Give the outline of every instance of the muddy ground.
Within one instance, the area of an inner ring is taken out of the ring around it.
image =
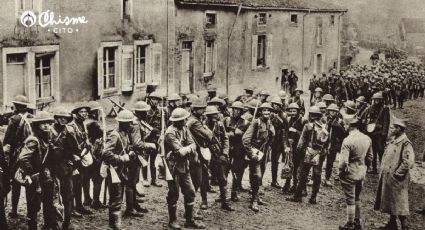
[[[318,197],[318,205],[309,205],[306,198],[302,204],[292,203],[285,200],[286,196],[281,194],[279,190],[269,187],[270,181],[270,163],[267,168],[267,173],[264,181],[266,186],[264,200],[269,202],[269,206],[260,206],[260,213],[255,213],[249,209],[249,193],[242,193],[240,202],[231,204],[236,208],[236,212],[226,212],[221,210],[218,204],[213,202],[218,195],[209,193],[209,202],[210,208],[204,212],[207,229],[321,229],[325,230],[336,229],[346,221],[344,197],[340,186],[337,182],[333,188],[322,187]],[[140,183],[139,188],[147,194],[147,200],[143,205],[150,210],[143,218],[124,219],[123,223],[126,229],[166,229],[168,219],[166,201],[166,183],[162,180],[163,188],[150,187],[145,189]],[[416,160],[421,160],[425,147],[424,131],[425,127],[425,99],[407,102],[404,110],[393,110],[393,114],[399,117],[410,119],[407,134],[414,144],[417,155]],[[362,195],[362,223],[365,229],[375,229],[386,221],[387,216],[377,212],[373,211],[373,206],[378,175],[368,175]],[[411,229],[425,229],[425,216],[417,214],[413,211],[425,206],[425,200],[423,196],[425,192],[424,186],[412,183],[410,195],[411,210],[410,223]],[[107,209],[90,216],[72,220],[77,229],[108,229]],[[11,229],[26,229],[25,222],[26,207],[23,190],[19,208],[20,218],[9,221]],[[179,223],[184,224],[182,197],[181,195],[178,210]],[[244,187],[249,187],[247,170],[244,180]],[[416,178],[417,182],[424,178],[422,174],[416,173],[415,175],[421,175],[422,178]],[[40,226],[42,226],[42,215],[40,211]],[[10,207],[10,198],[8,204],[8,211]],[[200,207],[198,199],[196,207]],[[417,167],[418,172],[421,167]]]

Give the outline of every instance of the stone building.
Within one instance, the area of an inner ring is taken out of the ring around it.
[[[307,87],[308,78],[314,73],[327,72],[331,67],[339,68],[340,18],[347,11],[319,1],[259,0],[95,0],[88,1],[63,0],[12,0],[3,2],[0,11],[0,105],[7,108],[16,94],[27,95],[33,106],[43,107],[52,103],[99,99],[111,97],[130,102],[144,97],[147,83],[158,82],[160,91],[168,94],[172,92],[198,92],[204,90],[208,84],[214,84],[224,92],[228,88],[230,96],[235,96],[240,85],[255,84],[277,90],[276,79],[285,71],[294,70],[300,78],[300,86]]]

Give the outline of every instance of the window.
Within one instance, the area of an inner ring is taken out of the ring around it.
[[[132,0],[122,0],[122,19],[126,19],[130,20],[131,19],[132,11]]]
[[[331,15],[330,18],[330,25],[333,26],[335,25],[335,15]]]
[[[263,25],[267,24],[267,14],[265,13],[259,13],[258,18],[258,25]]]
[[[36,82],[35,80],[36,92],[36,99],[40,99],[52,97],[52,79],[51,71],[52,73],[51,66],[51,56],[49,55],[45,55],[40,57],[36,57],[35,62],[35,74]]]
[[[136,61],[136,84],[145,83],[146,81],[146,50],[148,46],[146,45],[139,45],[141,46],[137,46]]]
[[[26,55],[25,53],[17,53],[15,54],[8,54],[7,57],[7,64],[23,64],[25,63],[25,59]]]
[[[291,14],[290,19],[291,17],[291,23],[293,24],[297,24],[298,22],[298,15],[296,14]]]
[[[264,35],[260,35],[258,36],[257,51],[257,66],[260,67],[265,67],[266,65],[266,60],[265,55],[266,57],[266,36]]]
[[[318,23],[317,30],[317,45],[320,46],[323,44],[323,30],[321,22],[319,25]]]
[[[16,14],[17,17],[20,17],[23,12],[29,10],[30,10],[37,14],[37,13],[41,12],[42,8],[42,1],[44,0],[15,0],[15,4]]]
[[[214,12],[206,12],[205,17],[205,21],[206,27],[212,28],[210,27],[215,27],[217,23],[217,14]]]
[[[117,49],[116,47],[105,47],[103,50],[103,88],[106,89],[115,88],[116,86],[116,65],[115,61],[116,57],[115,58],[115,53]]]
[[[206,49],[205,47],[204,73],[212,73],[214,72],[215,58],[214,52],[215,48],[215,41],[213,40],[209,40],[211,41],[206,41],[205,45]]]

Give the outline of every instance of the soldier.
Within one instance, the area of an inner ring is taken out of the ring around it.
[[[101,105],[96,101],[91,101],[88,105],[90,108],[90,110],[86,124],[88,139],[90,143],[93,147],[93,156],[94,160],[93,164],[89,168],[89,175],[92,180],[93,184],[93,201],[91,207],[95,209],[102,209],[106,207],[101,203],[100,198],[101,186],[103,179],[100,174],[101,162],[99,158],[100,157],[103,145],[103,134],[104,130],[102,128],[99,124],[103,111]]]
[[[349,230],[362,229],[360,218],[360,193],[361,193],[366,173],[366,164],[371,161],[372,157],[371,139],[367,136],[359,131],[358,126],[359,128],[360,123],[356,116],[350,115],[344,115],[344,128],[350,133],[343,141],[341,149],[341,155],[339,165],[339,174],[341,185],[345,194],[347,207],[346,206],[348,220],[345,225],[338,228],[341,230]]]
[[[269,103],[265,103],[260,106],[259,111],[261,115],[259,119],[253,119],[249,126],[247,130],[244,134],[242,138],[243,143],[249,163],[249,170],[251,189],[252,198],[251,199],[251,204],[250,208],[257,213],[259,211],[258,204],[263,205],[268,204],[264,202],[259,198],[258,193],[259,189],[262,184],[262,176],[265,171],[265,167],[266,161],[267,156],[264,156],[266,154],[275,134],[274,128],[270,120],[270,114],[273,109]],[[261,156],[262,152],[263,156]]]
[[[356,116],[360,118],[364,112],[367,108],[368,104],[367,105],[366,98],[364,96],[360,96],[355,100],[356,108]]]
[[[188,112],[180,108],[174,110],[169,119],[173,124],[167,128],[164,139],[165,151],[167,154],[167,162],[174,180],[168,181],[168,189],[167,200],[169,216],[169,227],[172,229],[180,229],[180,226],[177,221],[176,210],[177,212],[177,203],[179,196],[179,189],[184,194],[185,214],[186,221],[185,228],[205,229],[205,225],[194,220],[193,215],[193,209],[195,197],[195,192],[189,169],[189,160],[191,155],[196,154],[196,145],[189,131],[185,126],[186,120],[190,115]]]
[[[7,199],[7,194],[10,190],[9,183],[8,166],[7,168],[6,156],[3,150],[3,145],[1,139],[0,141],[0,226],[6,230],[8,230],[8,226],[6,218],[5,207],[5,199]]]
[[[61,212],[63,208],[59,200],[59,185],[57,177],[56,162],[62,157],[57,155],[53,148],[51,136],[51,125],[54,121],[50,113],[41,110],[32,120],[32,124],[33,134],[26,139],[19,155],[18,166],[22,171],[22,179],[26,187],[28,207],[28,225],[29,229],[37,229],[37,214],[40,209],[41,200],[43,203],[43,209],[44,225],[43,229],[48,229],[57,230],[61,229],[59,224],[62,219]]]
[[[291,98],[289,99],[288,104],[295,103],[300,107],[300,110],[301,114],[305,114],[305,105],[304,101],[301,97],[302,93],[303,95],[303,90],[299,88],[296,88],[294,92],[295,95]]]
[[[77,154],[79,149],[75,134],[75,130],[69,125],[73,118],[71,114],[64,107],[58,107],[53,110],[53,115],[55,122],[52,127],[51,131],[53,150],[56,155],[60,157],[57,163],[57,167],[58,177],[60,181],[60,188],[64,210],[64,220],[62,225],[62,229],[67,230],[75,229],[71,222],[71,215],[73,200],[73,191],[72,176],[75,166],[80,158]]]
[[[94,213],[91,210],[87,209],[83,206],[82,199],[82,189],[84,192],[84,205],[88,206],[92,204],[92,199],[90,196],[90,178],[89,173],[87,168],[79,164],[77,169],[74,170],[73,177],[73,191],[75,203],[73,210],[72,215],[76,217],[82,217],[82,215],[90,215]],[[88,139],[87,131],[85,123],[84,123],[88,116],[90,109],[89,104],[82,102],[78,103],[72,111],[74,118],[70,124],[75,131],[75,134],[79,148],[77,155],[80,155],[84,148],[91,149],[91,145]]]
[[[342,109],[342,113],[345,114],[353,115],[357,113],[356,107],[356,103],[353,101],[349,100],[349,101],[344,102],[344,107]]]
[[[310,92],[310,101],[314,100],[313,99],[314,94],[314,90],[319,86],[319,81],[316,77],[316,74],[313,74],[313,76],[310,80],[309,86],[308,88]]]
[[[174,93],[175,94],[171,94],[167,99],[168,104],[167,109],[168,107],[168,113],[171,114],[174,110],[175,109],[181,107],[181,98],[178,94]]]
[[[316,88],[314,92],[314,96],[310,102],[311,107],[312,106],[317,105],[317,103],[322,102],[322,94],[323,92],[322,88],[318,87],[319,88]]]
[[[302,202],[303,189],[305,189],[310,169],[313,168],[313,188],[311,197],[309,201],[310,204],[317,204],[316,198],[320,188],[322,166],[319,158],[324,154],[323,148],[328,138],[328,133],[324,127],[326,125],[321,123],[321,117],[323,116],[318,107],[312,106],[309,111],[309,122],[305,124],[299,141],[297,145],[297,153],[300,154],[302,160],[299,171],[299,183],[297,186],[294,197],[286,199],[289,201],[296,202]]]
[[[167,120],[168,114],[166,110],[162,108],[163,96],[156,92],[153,92],[149,97],[149,104],[151,107],[147,114],[147,121],[153,128],[150,134],[146,141],[153,143],[157,143],[160,136],[161,126],[162,121],[161,120],[162,113],[164,113],[165,121]],[[158,179],[164,179],[165,172],[162,164],[159,164],[159,170]],[[142,171],[145,182],[147,179],[147,167],[143,167]],[[155,163],[154,165],[150,165],[151,175],[151,179],[153,178],[152,171],[156,171]],[[158,154],[158,150],[155,150],[155,153],[151,153],[150,150],[147,150],[147,154],[150,156],[153,155]],[[138,195],[142,195],[139,192]]]
[[[252,86],[247,86],[249,87],[245,87],[244,92],[244,94],[240,96],[239,95],[236,99],[236,101],[241,101],[243,103],[247,103],[254,99],[254,95],[253,97],[254,91],[254,87]]]
[[[252,120],[254,116],[254,115],[258,109],[259,105],[260,107],[260,102],[256,99],[254,99],[249,102],[245,104],[245,106],[247,109],[247,110],[242,116],[245,122],[245,125],[249,124]]]
[[[288,75],[289,88],[290,86],[289,92],[292,94],[297,87],[298,77],[295,73],[294,70],[291,70],[289,76]]]
[[[231,162],[231,169],[233,173],[232,189],[231,196],[231,200],[235,202],[240,201],[237,193],[242,187],[242,180],[244,172],[247,166],[247,162],[245,159],[246,154],[243,147],[242,140],[242,136],[246,128],[245,122],[242,116],[243,110],[244,108],[242,102],[236,101],[231,105],[232,111],[232,117],[226,117],[224,121],[224,125],[226,129],[227,134],[229,138],[229,155]]]
[[[196,191],[200,188],[202,202],[201,207],[202,210],[208,209],[207,195],[207,191],[209,186],[208,169],[209,159],[204,159],[208,156],[204,156],[201,154],[201,148],[207,148],[213,137],[212,131],[203,124],[202,117],[205,111],[206,105],[199,99],[194,101],[192,105],[192,113],[187,122],[187,126],[197,146],[196,149],[198,154],[192,156],[194,157],[190,159],[190,171],[195,190]]]
[[[140,171],[143,162],[146,162],[146,168],[148,160],[150,162],[151,174],[151,184],[158,187],[162,187],[162,185],[156,183],[156,174],[155,161],[157,153],[157,146],[155,143],[149,142],[149,135],[155,135],[141,122],[145,123],[147,118],[147,113],[151,108],[145,101],[137,101],[133,107],[133,112],[136,118],[133,124],[133,130],[129,137],[129,141],[138,156],[138,159],[130,164],[128,168],[129,175],[125,193],[126,193],[126,202],[127,206],[126,213],[130,216],[140,216],[140,213],[147,213],[148,210],[140,206],[137,201],[137,191],[136,186],[139,181]]]
[[[32,133],[30,124],[29,120],[32,116],[28,111],[28,101],[26,97],[22,95],[17,95],[14,99],[13,103],[14,107],[14,115],[10,118],[5,134],[3,142],[4,146],[4,150],[6,158],[9,163],[8,170],[8,175],[14,175],[16,170],[16,163],[19,153],[18,151],[22,146],[26,138]],[[17,210],[20,196],[21,192],[21,185],[13,179],[11,185],[11,189],[12,195],[11,199],[12,203],[12,208],[9,217],[14,218],[18,218]]]
[[[294,184],[290,188],[291,179],[286,179],[284,187],[283,185],[282,192],[285,194],[290,193],[294,193],[298,184],[298,178],[297,174],[299,166],[301,162],[301,157],[296,148],[298,142],[305,123],[306,123],[302,116],[300,112],[300,108],[297,103],[293,103],[288,106],[288,113],[289,117],[288,124],[288,142],[290,149],[290,153],[292,153],[293,173],[292,179]]]
[[[367,127],[366,128],[367,133],[372,140],[373,155],[373,159],[372,164],[373,169],[368,171],[371,173],[377,174],[377,166],[378,156],[380,161],[384,151],[386,140],[388,135],[390,120],[390,111],[388,107],[384,105],[382,93],[378,92],[373,95],[373,104],[365,111],[363,115],[363,119],[366,123]]]
[[[285,91],[281,90],[282,91],[279,91],[278,95],[281,100],[282,106],[282,110],[285,111],[286,111],[288,105],[287,102],[287,93]]]
[[[271,95],[265,90],[261,90],[259,93],[259,99],[261,103],[263,103],[267,102],[267,98]]]
[[[394,117],[390,132],[392,138],[388,143],[385,149],[385,152],[381,162],[380,175],[376,200],[375,209],[390,215],[390,220],[385,226],[380,228],[386,230],[398,229],[397,224],[397,216],[401,223],[401,229],[405,230],[409,229],[407,216],[409,215],[409,201],[408,196],[409,192],[410,170],[414,167],[415,159],[415,154],[411,142],[405,134],[406,124],[404,121]]]
[[[108,183],[109,201],[109,227],[115,230],[122,229],[121,210],[123,195],[124,185],[128,180],[128,163],[135,161],[137,156],[131,147],[130,139],[134,131],[133,123],[134,117],[133,113],[127,110],[123,110],[117,115],[116,119],[118,122],[118,127],[115,129],[109,132],[103,149],[101,158],[105,164],[109,165],[109,169],[107,173],[106,183]],[[134,213],[135,217],[138,214]]]
[[[217,97],[217,88],[211,85],[208,85],[207,90],[208,96],[207,94],[206,102],[208,102],[212,99],[216,97]]]
[[[326,109],[328,110],[327,129],[329,133],[329,139],[327,149],[328,154],[326,155],[326,177],[325,186],[332,186],[332,182],[330,180],[332,172],[334,162],[339,151],[340,151],[342,143],[346,135],[342,121],[339,117],[339,108],[336,104],[332,104]],[[325,156],[321,159],[324,160]]]
[[[273,108],[274,112],[271,119],[273,125],[276,131],[275,137],[273,140],[271,147],[271,163],[272,181],[271,186],[277,188],[281,188],[277,181],[277,175],[280,155],[283,154],[282,159],[286,159],[284,154],[289,154],[289,150],[290,150],[287,136],[288,128],[288,123],[287,116],[282,107],[281,99],[279,97],[275,97],[271,100],[271,104]]]
[[[335,103],[334,97],[330,94],[325,94],[322,99],[323,101],[324,103],[325,101],[326,106],[328,106],[333,103]]]

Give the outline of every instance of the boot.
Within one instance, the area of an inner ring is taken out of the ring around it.
[[[339,229],[340,230],[355,230],[355,223],[353,222],[347,222],[344,226],[340,226]]]
[[[74,230],[77,228],[75,226],[70,223],[65,223],[65,221],[62,225],[62,228],[60,229],[65,230]]]
[[[250,208],[255,212],[259,212],[258,204],[257,201],[252,201]]]
[[[193,217],[193,205],[186,205],[185,208],[185,213],[186,221],[185,226],[186,228],[197,229],[205,229],[205,225],[201,222],[196,222]]]
[[[203,210],[207,210],[208,209],[208,205],[206,201],[202,201],[200,208]]]
[[[199,210],[195,212],[194,212],[193,216],[194,220],[200,220],[200,221],[204,219],[203,215],[199,213],[201,212]]]
[[[266,206],[269,204],[260,198],[259,197],[257,202],[259,205]]]
[[[121,230],[122,228],[122,222],[120,213],[119,211],[117,212],[110,213],[110,228],[112,228],[114,230]]]
[[[273,181],[271,184],[271,188],[272,187],[280,189],[281,187],[277,181]]]
[[[140,213],[148,213],[148,209],[142,207],[138,204],[135,204],[134,206],[134,210]]]
[[[291,190],[290,185],[290,181],[291,180],[287,179],[284,186],[282,188],[282,193],[285,194],[289,194],[290,188]]]
[[[124,216],[127,217],[142,217],[145,216],[141,213],[140,213],[133,209],[134,210],[128,210],[128,209],[124,212]]]
[[[236,192],[232,192],[231,195],[231,201],[236,202],[240,201],[239,200],[239,198]]]
[[[357,230],[361,230],[362,228],[360,219],[357,219],[356,217],[355,222],[355,229]]]
[[[33,219],[29,219],[28,222],[28,229],[33,230],[37,230],[37,220],[36,217],[33,221]]]
[[[221,208],[224,210],[229,211],[235,211],[235,209],[231,207],[227,201],[223,201],[225,202],[222,202]]]
[[[290,194],[294,194],[296,190],[296,185],[295,184],[293,185],[292,186],[289,190],[288,193]]]
[[[105,209],[106,207],[106,206],[102,204],[99,200],[97,200],[93,202],[91,206],[93,209],[98,210]]]
[[[316,194],[312,194],[311,198],[309,199],[309,203],[314,205],[317,204],[317,200],[316,199],[317,195]]]
[[[177,223],[176,210],[176,206],[172,207],[174,206],[168,206],[169,218],[169,227],[173,230],[180,230],[181,228],[179,224]]]
[[[162,187],[162,184],[158,183],[156,179],[157,179],[156,172],[156,168],[155,170],[151,170],[151,185],[155,187]]]
[[[379,228],[379,230],[398,230],[398,226],[396,220],[390,220],[386,225]]]
[[[287,201],[301,203],[302,202],[302,198],[300,197],[293,196],[295,197],[291,197],[286,199]]]

